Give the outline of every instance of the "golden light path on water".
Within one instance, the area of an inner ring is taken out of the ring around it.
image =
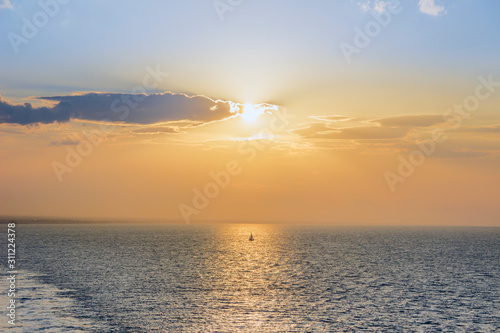
[[[250,225],[224,225],[219,228],[214,241],[216,248],[211,257],[204,261],[206,265],[200,273],[202,277],[200,282],[210,291],[207,295],[205,301],[213,310],[206,314],[211,317],[208,321],[214,323],[221,323],[221,328],[234,323],[245,323],[254,330],[260,327],[266,327],[269,320],[266,308],[275,308],[280,306],[276,303],[287,301],[283,294],[278,296],[277,293],[282,293],[281,284],[285,277],[281,269],[284,258],[283,254],[285,250],[282,240],[276,239],[279,235],[277,226],[259,224]],[[250,234],[254,236],[254,241],[249,241]],[[235,329],[245,329],[245,327],[235,327]],[[214,306],[218,311],[213,311]]]

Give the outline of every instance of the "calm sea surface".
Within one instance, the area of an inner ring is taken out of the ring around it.
[[[257,225],[178,225],[130,224],[26,225],[18,224],[16,228],[18,257],[18,324],[16,332],[218,332],[481,332],[500,332],[500,228],[398,229],[324,228]],[[6,225],[1,225],[2,263],[2,277],[6,271],[5,262]],[[1,278],[1,306],[6,305],[7,279]],[[0,330],[7,328],[4,311]],[[247,241],[252,232],[256,241]]]

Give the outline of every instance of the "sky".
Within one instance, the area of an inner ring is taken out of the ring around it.
[[[137,1],[0,0],[0,215],[18,216],[193,221],[270,221],[348,225],[441,225],[500,226],[500,24],[500,2],[479,0],[340,1],[229,0]]]

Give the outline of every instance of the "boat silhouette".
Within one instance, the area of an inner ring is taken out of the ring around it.
[[[254,239],[252,233],[251,234],[249,238],[249,241],[253,241]]]

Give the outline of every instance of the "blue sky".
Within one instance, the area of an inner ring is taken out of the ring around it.
[[[259,85],[266,86],[266,82],[287,85],[290,90],[301,89],[302,85],[319,84],[353,75],[358,71],[382,73],[403,67],[431,77],[441,75],[466,76],[499,67],[500,32],[500,3],[493,1],[436,1],[435,6],[443,6],[444,10],[437,16],[421,12],[418,1],[401,1],[402,9],[361,54],[355,55],[353,63],[347,66],[339,46],[342,41],[353,42],[355,26],[362,28],[373,19],[370,13],[363,10],[362,1],[243,1],[231,11],[225,12],[221,22],[211,0],[193,1],[71,1],[67,4],[59,5],[59,9],[27,44],[21,44],[16,55],[6,34],[12,32],[22,35],[23,18],[31,20],[42,7],[34,1],[10,1],[13,8],[0,9],[2,35],[0,51],[1,67],[0,89],[5,97],[67,93],[74,91],[127,91],[148,64],[159,64],[173,75],[175,82],[165,83],[164,89],[198,93],[213,93],[218,98],[268,98],[280,97],[264,94],[259,89]],[[221,88],[237,87],[238,91],[220,91],[209,82],[215,75],[225,83],[220,84]],[[377,1],[363,2],[373,9]]]

